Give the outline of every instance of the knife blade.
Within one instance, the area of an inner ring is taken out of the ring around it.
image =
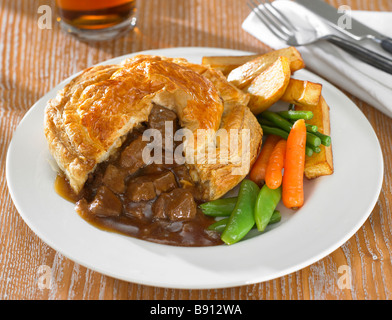
[[[373,29],[368,27],[351,17],[350,16],[351,24],[350,30],[339,25],[339,21],[342,16],[342,12],[340,14],[336,8],[321,0],[293,0],[297,3],[303,6],[314,13],[321,17],[330,25],[339,31],[357,40],[361,40],[366,38],[374,41],[380,45],[386,52],[392,53],[392,39],[380,33]]]

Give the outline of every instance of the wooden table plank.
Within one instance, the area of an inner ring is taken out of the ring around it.
[[[126,282],[102,275],[77,264],[52,249],[39,239],[27,226],[17,212],[9,195],[5,179],[5,162],[6,152],[14,130],[23,116],[38,99],[58,83],[71,75],[98,62],[128,53],[142,50],[182,46],[206,46],[228,48],[259,52],[266,52],[269,48],[242,30],[241,24],[250,11],[245,4],[237,0],[158,0],[140,1],[138,28],[124,37],[111,41],[91,44],[81,42],[61,31],[53,16],[53,30],[38,29],[38,6],[46,4],[54,7],[54,1],[0,0],[0,114],[0,190],[1,194],[0,211],[0,299],[228,299],[392,299],[391,237],[392,223],[392,120],[370,106],[351,95],[346,93],[364,113],[376,131],[384,154],[385,166],[384,184],[378,201],[370,217],[355,235],[341,247],[323,259],[306,268],[280,278],[261,283],[233,288],[210,290],[180,290],[150,287]],[[392,11],[392,3],[388,0],[330,0],[331,5],[337,6],[348,4],[355,10]],[[352,269],[352,289],[341,289],[338,282],[341,275],[338,268],[347,265]],[[40,287],[43,273],[42,266],[47,266],[52,273],[50,289]]]

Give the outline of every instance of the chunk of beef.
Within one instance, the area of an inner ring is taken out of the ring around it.
[[[193,196],[191,192],[185,189],[181,189],[177,188],[168,193],[161,194],[153,205],[152,209],[153,211],[154,217],[162,219],[163,218],[167,218],[172,221],[187,220],[192,219],[195,217],[197,209]]]
[[[175,189],[170,193],[171,197],[171,201],[168,204],[167,208],[167,212],[169,219],[173,221],[180,220],[186,220],[194,218],[196,214],[197,208],[195,201],[191,192],[183,189]]]
[[[144,148],[147,146],[148,142],[142,140],[142,135],[140,135],[127,146],[122,152],[120,158],[120,167],[127,168],[129,173],[131,174],[135,172],[139,169],[145,166],[147,164],[143,160],[143,156],[142,156]]]
[[[152,206],[152,208],[153,216],[158,219],[166,219],[167,217],[166,212],[166,208],[167,204],[170,200],[170,197],[168,193],[163,193],[156,199]]]
[[[194,182],[191,177],[189,171],[185,165],[182,165],[172,169],[177,179],[178,184],[181,188],[185,188],[189,190],[192,193],[195,200],[202,200],[202,192]]]
[[[148,124],[149,128],[159,130],[162,136],[162,149],[171,149],[170,145],[166,145],[165,142],[166,133],[172,132],[167,138],[173,142],[173,137],[175,132],[178,128],[177,121],[177,117],[176,113],[164,107],[158,106],[159,105],[154,105],[150,113],[148,120]],[[171,130],[166,132],[166,129]]]
[[[155,187],[153,181],[144,176],[131,180],[127,188],[126,195],[127,199],[134,202],[145,201],[154,199],[156,196]]]
[[[89,205],[89,211],[93,214],[100,216],[119,216],[122,212],[122,202],[109,188],[105,186],[101,186],[98,190],[96,195],[93,200]]]
[[[141,174],[145,175],[156,174],[163,173],[161,172],[167,171],[166,165],[164,164],[160,164],[152,163],[148,165],[141,170]]]
[[[118,194],[119,193],[123,193],[125,190],[124,175],[120,169],[113,165],[109,164],[106,169],[102,180],[103,184],[107,186],[109,188],[114,192]]]
[[[162,135],[166,134],[165,133],[165,122],[170,122],[167,124],[173,125],[174,130],[175,129],[177,128],[177,117],[176,113],[164,107],[159,106],[154,104],[154,105],[150,113],[148,120],[148,124],[149,128],[157,129],[161,131]]]
[[[172,190],[176,188],[177,186],[176,180],[174,175],[171,171],[167,171],[160,174],[156,175],[153,181],[155,188],[156,194],[159,195],[164,192],[167,192]]]

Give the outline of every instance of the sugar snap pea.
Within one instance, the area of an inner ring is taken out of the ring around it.
[[[230,198],[224,198],[211,201],[203,203],[204,204],[199,205],[200,208],[204,214],[210,216],[219,217],[230,216],[234,208],[237,201],[237,197],[234,197]]]
[[[254,208],[256,200],[260,190],[256,183],[248,179],[245,179],[241,182],[238,197],[235,207],[223,232],[222,233],[221,238],[225,243],[230,245],[235,243],[242,239],[247,233],[251,230],[255,223],[254,212]]]
[[[280,187],[276,189],[271,189],[265,184],[261,189],[259,193],[256,201],[254,213],[255,217],[256,226],[259,231],[263,231],[268,224],[276,207],[281,199],[282,193],[282,188]]]
[[[223,232],[223,231],[226,227],[227,224],[229,220],[229,218],[228,217],[217,221],[209,226],[208,229],[209,230],[211,230],[219,232]]]
[[[212,224],[208,227],[208,230],[211,230],[219,232],[223,232],[229,220],[229,218],[224,218],[220,220],[219,220]],[[272,224],[276,223],[281,221],[281,215],[279,211],[277,210],[276,209],[273,213],[269,222],[269,225]],[[255,227],[254,225],[253,229]]]
[[[274,224],[277,223],[281,221],[281,215],[280,211],[276,210],[274,210],[274,211],[269,222],[269,226],[270,224]]]

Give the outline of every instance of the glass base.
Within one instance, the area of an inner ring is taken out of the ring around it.
[[[63,20],[59,20],[62,30],[74,36],[83,41],[104,41],[113,39],[122,35],[126,32],[132,30],[136,26],[137,18],[135,17],[130,17],[130,18],[114,26],[106,28],[100,29],[84,29],[78,28],[67,23]]]

